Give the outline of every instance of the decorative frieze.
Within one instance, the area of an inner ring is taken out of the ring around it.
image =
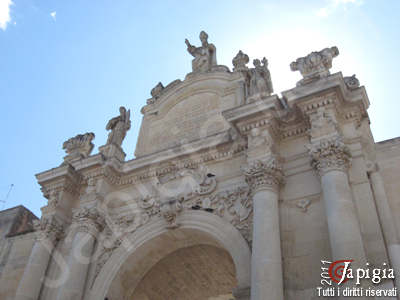
[[[277,191],[279,187],[284,181],[284,177],[281,165],[276,156],[271,156],[267,161],[260,160],[256,160],[252,162],[245,168],[243,170],[246,180],[252,192],[254,192],[260,189],[272,189],[275,191]]]
[[[350,165],[351,160],[351,156],[350,152],[348,148],[344,143],[342,139],[339,135],[337,135],[329,138],[325,138],[315,141],[308,146],[309,152],[312,159],[311,164],[316,170],[320,176],[332,170],[347,171]]]

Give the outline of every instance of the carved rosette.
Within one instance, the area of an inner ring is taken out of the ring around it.
[[[92,235],[92,236],[97,237],[98,233],[102,231],[105,225],[105,221],[103,216],[99,212],[96,208],[91,208],[83,207],[74,213],[73,218],[73,224],[77,232],[86,232]]]
[[[50,241],[53,245],[59,240],[62,238],[64,232],[64,228],[63,224],[54,217],[42,217],[42,218],[39,222],[39,220],[34,221],[34,225],[36,232],[36,239],[37,241],[41,241],[45,240]]]
[[[342,140],[341,136],[334,136],[336,137],[322,139],[308,146],[310,155],[312,159],[311,164],[316,170],[321,177],[328,172],[334,170],[346,172],[350,166],[351,159],[351,155],[349,150]]]
[[[284,177],[281,165],[276,157],[271,157],[268,161],[256,160],[250,163],[248,167],[243,170],[247,183],[253,193],[261,189],[271,189],[275,191],[278,191],[280,185],[284,183]]]

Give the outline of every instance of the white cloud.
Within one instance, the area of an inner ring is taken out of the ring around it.
[[[54,11],[50,13],[50,16],[54,19],[52,20],[56,21],[56,11]]]
[[[363,4],[365,2],[362,0],[326,0],[327,4],[326,6],[321,8],[316,11],[316,15],[319,17],[326,17],[328,16],[337,10],[337,9],[342,8],[345,10],[347,9],[349,4],[351,5],[355,5],[359,6]]]
[[[10,6],[14,4],[13,3],[12,0],[0,0],[0,27],[2,30],[6,30],[8,24],[11,20],[10,13]]]

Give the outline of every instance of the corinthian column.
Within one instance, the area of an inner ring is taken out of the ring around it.
[[[327,219],[332,255],[333,260],[348,259],[354,259],[353,265],[360,265],[365,266],[365,255],[360,228],[353,200],[348,178],[348,169],[350,165],[350,152],[342,141],[340,135],[332,135],[328,138],[322,138],[313,141],[309,150],[312,160],[312,164],[318,173],[321,179],[321,185]]]
[[[51,217],[47,219],[43,218],[37,225],[37,234],[35,243],[32,249],[32,251],[17,290],[15,300],[38,300],[39,295],[46,272],[53,250],[63,231],[63,226],[57,221],[55,217]]]
[[[81,300],[83,296],[89,266],[93,252],[96,239],[104,224],[104,220],[95,209],[81,208],[73,217],[73,222],[71,226],[75,226],[75,234],[68,262],[69,272],[69,276],[65,284],[60,289],[57,300]]]
[[[267,161],[256,160],[250,163],[248,168],[244,171],[247,182],[251,189],[253,201],[253,238],[251,268],[251,300],[283,300],[283,279],[281,250],[278,201],[279,187],[283,181],[283,173],[275,157],[271,156]]]

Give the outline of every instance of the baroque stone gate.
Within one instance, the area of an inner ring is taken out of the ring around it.
[[[80,134],[66,141],[63,146],[67,153],[61,166],[36,175],[49,204],[42,208],[42,218],[37,224],[37,237],[16,294],[16,300],[56,300],[88,299],[92,300],[227,299],[277,300],[282,299],[314,299],[320,282],[320,261],[352,258],[355,266],[365,266],[366,261],[377,266],[387,261],[398,272],[400,265],[398,223],[392,215],[399,216],[399,199],[393,196],[400,189],[389,180],[384,183],[385,172],[400,173],[400,167],[390,169],[400,158],[400,141],[375,144],[370,129],[367,111],[369,102],[366,92],[355,76],[343,77],[341,73],[330,74],[331,62],[339,53],[336,47],[327,48],[298,59],[289,65],[293,71],[299,70],[303,77],[293,89],[283,92],[281,98],[274,94],[267,59],[255,59],[252,67],[248,67],[249,57],[240,50],[233,60],[233,70],[217,64],[216,47],[208,42],[207,33],[200,32],[201,46],[195,47],[186,40],[188,51],[193,57],[192,70],[183,81],[177,80],[165,86],[157,84],[142,110],[143,118],[134,159],[127,162],[121,145],[130,126],[130,111],[121,106],[119,115],[108,122],[106,129],[110,131],[107,143],[92,155],[94,133]],[[394,282],[385,280],[382,285],[393,286]]]

